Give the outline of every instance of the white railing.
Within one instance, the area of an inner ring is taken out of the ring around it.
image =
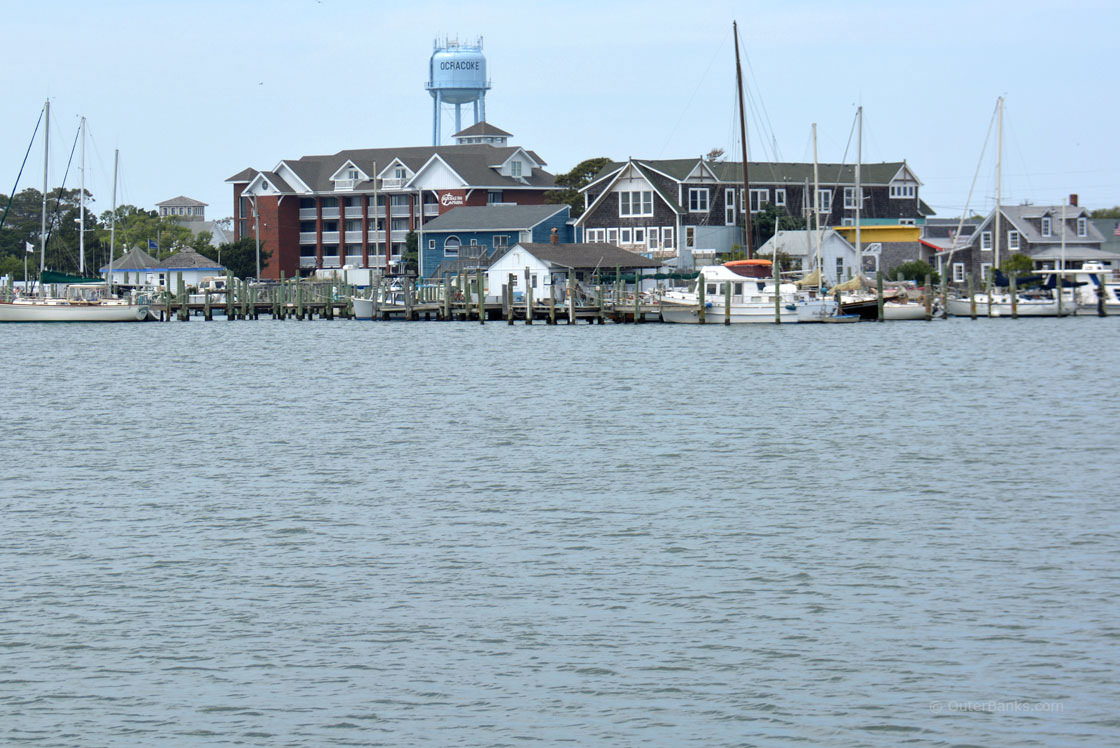
[[[351,255],[346,255],[345,264],[353,266],[361,266],[362,257],[360,254],[356,255]]]
[[[316,267],[316,257],[300,257],[299,267],[304,268],[312,268]]]
[[[384,230],[377,231],[371,230],[367,232],[368,241],[372,242],[379,241],[384,241]]]
[[[382,189],[389,190],[401,189],[405,181],[404,179],[390,178],[392,179],[383,179],[381,182]]]
[[[391,206],[391,217],[408,217],[410,214],[410,210],[409,206]]]
[[[424,216],[434,216],[439,214],[439,210],[440,206],[434,203],[424,204],[423,213]]]
[[[362,210],[361,206],[347,206],[345,209],[345,218],[362,218]]]
[[[316,244],[316,232],[300,232],[299,237],[299,244]]]
[[[322,210],[322,217],[325,219],[338,219],[340,215],[339,207],[324,207]]]
[[[339,258],[336,256],[323,256],[322,268],[340,268]]]
[[[299,218],[302,220],[306,220],[310,219],[313,220],[317,218],[317,213],[316,208],[312,207],[313,208],[299,208]]]
[[[336,244],[339,240],[339,232],[334,231],[332,232],[322,232],[322,242],[330,244]]]
[[[362,231],[345,231],[345,240],[348,245],[361,244]]]

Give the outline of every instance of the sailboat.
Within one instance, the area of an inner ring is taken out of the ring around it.
[[[141,321],[147,318],[148,305],[113,296],[111,271],[115,232],[117,157],[114,162],[113,207],[113,222],[109,269],[105,282],[89,283],[86,279],[49,273],[45,268],[49,153],[49,124],[50,104],[49,99],[44,106],[45,119],[43,196],[40,238],[41,242],[40,263],[40,296],[15,298],[9,301],[0,301],[0,322],[114,322]],[[47,296],[44,292],[45,287],[51,280],[67,284],[65,294],[60,297]],[[80,229],[80,266],[84,271],[84,220]],[[83,116],[81,123],[83,172],[84,166],[85,120]],[[83,173],[81,196],[81,214],[84,219],[85,194]]]

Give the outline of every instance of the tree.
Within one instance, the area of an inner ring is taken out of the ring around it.
[[[1099,209],[1091,211],[1090,216],[1093,218],[1101,218],[1120,219],[1120,206],[1115,206],[1115,207],[1104,209]]]
[[[724,160],[725,150],[717,147],[710,150],[705,156],[705,161],[709,163],[719,163]]]
[[[418,236],[416,232],[410,230],[406,236],[405,244],[401,259],[400,274],[407,275],[417,275],[416,271],[418,266]]]
[[[803,230],[806,226],[805,221],[802,217],[790,215],[783,209],[766,202],[759,212],[752,215],[752,231],[753,245],[756,249],[766,242],[779,230]]]
[[[1016,273],[1025,275],[1030,274],[1033,270],[1033,262],[1029,256],[1021,253],[1015,253],[1010,255],[1001,263],[1000,268],[1005,274]]]
[[[938,274],[928,263],[920,260],[912,260],[896,266],[891,274],[896,277],[900,274],[905,279],[913,281],[919,284],[923,284],[928,275],[931,279],[931,283],[936,284],[940,281]]]
[[[579,190],[592,182],[595,176],[612,162],[608,157],[598,157],[585,160],[576,165],[570,172],[556,176],[556,184],[560,189],[552,190],[545,193],[545,202],[552,204],[566,203],[570,206],[572,218],[581,215],[584,209],[584,199]]]
[[[231,272],[235,277],[243,279],[257,277],[256,241],[251,235],[230,243],[225,243],[216,248],[211,246],[195,250],[204,256],[217,261]],[[262,270],[271,256],[271,252],[266,249],[266,242],[261,240],[260,263]]]

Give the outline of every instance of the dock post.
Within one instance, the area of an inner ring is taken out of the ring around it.
[[[178,271],[177,276],[180,303],[179,314],[179,320],[184,322],[189,321],[190,310],[189,305],[189,296],[183,280],[183,273]]]
[[[925,317],[926,321],[931,321],[932,319],[933,288],[931,275],[927,274],[925,277],[923,298],[925,309]]]
[[[731,325],[731,292],[732,286],[731,281],[726,281],[724,284],[724,315],[725,313],[724,325]]]
[[[772,268],[774,289],[774,320],[775,324],[781,324],[781,290],[780,263],[775,251],[773,258]]]
[[[510,272],[507,276],[506,292],[507,296],[507,325],[513,325],[515,316],[514,289],[514,285],[516,281],[516,274]]]
[[[556,310],[555,285],[551,281],[549,285],[548,316],[548,324],[552,325],[556,324]]]
[[[529,325],[533,324],[533,290],[531,284],[531,274],[530,267],[526,266],[524,271],[525,283],[525,324]]]
[[[231,320],[234,314],[233,307],[234,296],[233,285],[234,281],[232,271],[227,270],[226,275],[225,289],[226,311],[227,320]]]
[[[575,280],[574,270],[570,270],[568,274],[567,283],[568,315],[568,324],[576,324],[576,300],[577,290]]]
[[[641,280],[640,271],[635,267],[634,272],[635,283],[634,281],[634,323],[637,324],[642,322],[640,306],[640,286]]]
[[[1018,319],[1018,302],[1017,279],[1017,273],[1013,270],[1009,275],[1009,289],[1011,308],[1011,319]]]
[[[1103,317],[1107,316],[1106,303],[1106,288],[1105,284],[1106,280],[1106,276],[1103,271],[1097,276],[1098,286],[1096,290],[1096,297],[1097,313],[1098,317]]]
[[[970,305],[970,317],[973,321],[977,318],[977,313],[974,283],[974,277],[972,273],[967,274],[967,286]]]
[[[990,268],[984,280],[984,286],[986,290],[987,302],[987,317],[992,318],[992,309],[994,289],[994,281],[993,272]]]
[[[480,324],[484,324],[486,316],[485,301],[486,298],[484,284],[485,277],[480,266],[476,271],[476,282],[478,297],[478,316]]]
[[[207,290],[204,295],[203,310],[203,316],[205,321],[212,321],[212,314],[210,296],[209,290]]]
[[[941,315],[942,319],[948,319],[949,314],[948,313],[947,301],[948,297],[948,273],[946,272],[941,279]]]
[[[706,297],[706,283],[702,274],[697,278],[698,284],[697,288],[698,296],[698,324],[706,324]]]
[[[884,286],[883,273],[877,270],[876,277],[877,316],[877,321],[883,322],[885,318],[884,311]]]

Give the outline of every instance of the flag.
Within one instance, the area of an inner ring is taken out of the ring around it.
[[[33,253],[34,251],[34,247],[31,242],[25,242],[26,251],[29,253]]]
[[[1117,223],[1114,229],[1114,236],[1120,236],[1120,222],[1117,222]]]
[[[148,250],[159,250],[158,243],[148,238]]]

